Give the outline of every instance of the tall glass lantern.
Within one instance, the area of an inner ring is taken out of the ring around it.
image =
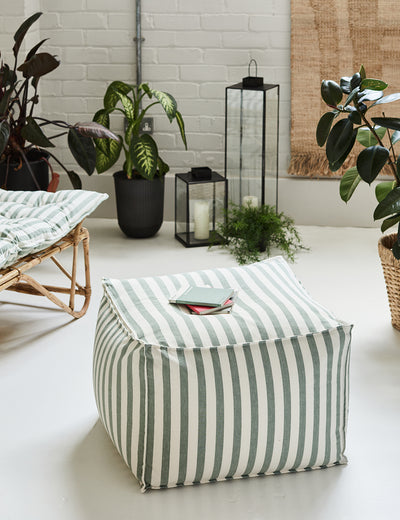
[[[225,107],[225,176],[228,182],[226,205],[232,202],[238,205],[247,204],[258,206],[262,203],[278,207],[278,158],[279,136],[279,84],[264,84],[262,77],[257,77],[257,72],[255,76],[248,76],[240,83],[235,84],[226,88]]]

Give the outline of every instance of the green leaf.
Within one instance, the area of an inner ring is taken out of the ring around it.
[[[340,169],[353,147],[356,139],[357,130],[353,130],[353,134],[352,135],[351,140],[347,148],[343,154],[338,160],[333,163],[329,163],[329,166],[330,170],[334,172]]]
[[[27,55],[25,61],[28,61],[36,54],[37,50],[50,38],[46,38],[41,41],[32,48]]]
[[[95,113],[94,118],[93,116],[93,121],[102,125],[107,128],[110,128],[110,119],[108,110],[104,109],[101,109]],[[96,147],[103,151],[103,153],[107,153],[107,143],[105,140],[101,139],[96,139],[94,140]]]
[[[374,212],[374,221],[400,212],[400,187],[396,187],[379,203]]]
[[[360,125],[362,122],[361,116],[359,112],[358,111],[354,109],[355,110],[351,111],[348,117],[352,123],[357,124],[355,125]]]
[[[353,125],[351,121],[347,119],[342,119],[335,124],[330,133],[327,140],[326,147],[326,153],[329,163],[334,164],[341,158],[348,148],[352,140],[353,132]]]
[[[27,124],[22,128],[21,133],[22,137],[26,140],[35,145],[46,148],[55,146],[46,136],[43,132],[41,128],[32,117],[28,116],[27,119]]]
[[[345,173],[341,179],[340,184],[340,196],[343,201],[347,203],[350,199],[361,180],[361,178],[358,172],[356,167],[351,167],[353,168],[348,169]]]
[[[316,132],[316,136],[317,142],[320,147],[324,146],[329,134],[333,121],[337,114],[337,111],[332,111],[326,113],[322,115],[317,126]]]
[[[117,96],[118,96],[123,106],[124,112],[124,114],[129,122],[133,121],[135,117],[134,106],[133,102],[129,97],[124,94],[120,92],[117,92]]]
[[[383,234],[387,229],[400,222],[400,214],[399,214],[392,217],[388,218],[383,221],[381,225],[381,230]]]
[[[357,159],[357,169],[359,174],[363,180],[369,184],[374,180],[381,170],[386,163],[389,156],[389,150],[381,146],[377,145],[366,148],[362,150]]]
[[[337,106],[342,99],[343,95],[341,87],[335,82],[330,80],[324,80],[321,84],[321,96],[327,105],[332,106]]]
[[[391,137],[391,143],[393,144],[397,143],[400,139],[400,130],[397,130],[396,132],[395,130]]]
[[[395,93],[382,97],[375,102],[371,107],[376,105],[388,103],[399,100],[400,98],[400,93]]]
[[[82,189],[82,183],[80,178],[77,173],[71,170],[70,170],[68,171],[67,172],[68,176],[74,189]]]
[[[390,191],[396,187],[396,181],[385,181],[376,185],[375,190],[375,195],[378,202],[380,202],[387,196]]]
[[[68,142],[69,148],[72,154],[79,165],[85,170],[88,175],[92,174],[95,168],[96,162],[96,151],[92,139],[84,136],[77,132],[74,128],[70,128],[68,135]]]
[[[366,147],[374,146],[378,144],[378,141],[374,135],[369,128],[359,128],[357,134],[357,141],[361,144]],[[374,129],[381,140],[386,133],[386,129],[382,127]]]
[[[9,124],[5,121],[1,121],[0,124],[0,155],[2,154],[8,143],[9,138],[10,134],[10,129]]]
[[[120,141],[111,140],[95,139],[96,151],[96,169],[99,174],[105,172],[115,164],[119,157],[122,147],[122,138],[120,138]]]
[[[22,42],[27,32],[32,25],[42,14],[42,12],[37,12],[24,21],[14,34],[14,39],[15,43],[13,47],[13,52],[15,57],[16,57],[20,48]]]
[[[169,172],[169,166],[162,160],[160,156],[158,156],[157,164],[159,175],[162,176]]]
[[[388,128],[394,130],[400,130],[400,120],[399,118],[389,117],[375,117],[371,118],[374,123],[385,128]]]
[[[177,121],[181,136],[183,142],[186,150],[187,150],[187,143],[185,131],[184,122],[181,114],[177,109],[176,114],[176,121]]]
[[[149,134],[144,134],[138,137],[133,136],[130,148],[131,157],[135,168],[144,178],[153,179],[157,169],[157,163],[158,153],[157,146],[153,138]]]
[[[388,84],[381,80],[370,78],[366,78],[362,80],[361,85],[361,90],[367,89],[376,90],[383,90],[387,88]]]
[[[122,94],[126,95],[132,90],[132,86],[125,83],[121,81],[113,81],[109,86],[106,91],[104,98],[104,108],[108,109],[108,110],[112,111],[115,107],[120,98],[118,94]]]
[[[350,94],[351,93],[351,89],[350,85],[351,77],[342,77],[340,80],[340,85],[342,92],[346,94]]]
[[[25,62],[16,69],[24,74],[22,75],[26,78],[32,77],[37,78],[47,74],[59,66],[60,62],[53,56],[48,53],[38,53],[33,56],[30,60]]]
[[[356,95],[360,90],[360,87],[358,86],[352,90],[349,95],[347,99],[344,104],[344,107],[348,106],[353,100]]]
[[[366,89],[361,92],[362,96],[358,99],[359,102],[372,101],[380,100],[383,96],[383,92],[378,90],[377,90]]]
[[[360,68],[359,73],[361,77],[362,81],[363,80],[366,78],[366,74],[365,69],[363,65],[361,65]]]
[[[177,103],[173,96],[167,93],[156,90],[151,90],[153,96],[157,99],[164,109],[165,112],[171,123],[176,116]]]
[[[152,96],[152,92],[150,88],[147,83],[143,83],[139,85],[138,90],[143,90],[151,100]]]

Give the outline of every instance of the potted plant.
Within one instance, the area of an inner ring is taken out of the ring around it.
[[[128,237],[143,238],[153,236],[159,229],[163,221],[164,187],[164,176],[169,170],[169,166],[161,159],[156,142],[149,134],[141,134],[140,129],[143,118],[151,107],[158,105],[162,107],[170,122],[177,121],[183,143],[187,149],[186,139],[183,119],[177,108],[176,100],[168,93],[152,89],[145,83],[138,85],[130,85],[121,81],[113,81],[107,89],[104,98],[104,106],[95,114],[93,121],[101,124],[110,129],[110,114],[117,112],[123,114],[126,123],[124,137],[117,141],[95,140],[96,148],[96,168],[99,173],[105,172],[115,164],[123,150],[125,159],[123,169],[114,173],[117,207],[118,222],[121,229]],[[143,98],[150,100],[149,104],[142,108]]]
[[[68,135],[68,146],[78,164],[91,176],[95,168],[95,148],[92,138],[105,138],[118,139],[113,133],[99,124],[93,122],[72,124],[62,121],[35,116],[33,112],[39,101],[38,88],[40,78],[57,68],[61,64],[57,58],[45,52],[38,51],[46,40],[42,40],[28,52],[23,63],[18,65],[19,52],[26,33],[42,14],[40,11],[24,21],[14,35],[13,55],[14,59],[11,67],[2,60],[0,65],[0,187],[8,189],[36,190],[48,188],[48,165],[53,174],[51,190],[55,190],[58,177],[53,171],[47,159],[52,158],[65,170],[75,188],[81,188],[81,182],[77,173],[66,168],[50,150],[54,147],[53,140],[63,135]],[[44,132],[44,127],[53,126],[57,133],[48,137]]]
[[[324,146],[331,171],[339,170],[352,151],[357,140],[364,148],[354,158],[355,165],[346,170],[340,182],[340,195],[343,201],[348,202],[361,181],[371,184],[382,171],[392,176],[392,180],[383,180],[376,185],[375,192],[377,203],[373,216],[375,221],[383,219],[380,229],[383,233],[396,224],[400,227],[400,160],[395,146],[400,140],[400,118],[385,116],[384,112],[376,114],[384,105],[400,99],[400,93],[394,93],[384,96],[383,91],[389,86],[384,81],[367,77],[362,65],[359,72],[350,77],[341,77],[339,84],[330,80],[324,80],[321,85],[321,95],[330,110],[322,115],[317,126],[316,136],[319,146]],[[400,232],[382,236],[378,245],[387,286],[393,326],[400,330],[400,308],[398,303],[400,288]],[[333,125],[336,118],[340,119]]]
[[[277,213],[275,207],[267,205],[256,207],[246,204],[239,206],[232,203],[226,213],[225,221],[217,225],[217,230],[222,239],[221,246],[229,250],[240,265],[259,261],[263,253],[269,255],[272,247],[276,247],[282,251],[289,260],[293,261],[295,253],[298,249],[304,249],[299,235],[294,225],[294,220],[282,213]]]

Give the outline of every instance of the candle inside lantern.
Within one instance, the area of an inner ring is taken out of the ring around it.
[[[195,202],[194,209],[194,238],[200,240],[204,240],[209,238],[209,205],[207,201],[203,200],[199,200]]]
[[[255,208],[258,207],[258,198],[255,196],[249,195],[245,195],[247,196],[243,196],[242,203],[242,205],[246,206],[255,207]]]

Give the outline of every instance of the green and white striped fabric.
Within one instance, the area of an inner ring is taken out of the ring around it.
[[[106,199],[108,195],[95,192],[80,190],[67,190],[51,193],[40,191],[8,191],[0,189],[0,269],[12,264],[18,259],[43,249],[53,244],[63,237],[85,218],[95,210],[100,203]]]
[[[127,280],[104,280],[104,294],[99,310],[95,340],[93,374],[95,395],[100,416],[110,438],[144,490],[319,468],[346,463],[344,452],[348,402],[348,370],[352,326],[339,321],[326,309],[310,298],[282,258],[276,258],[243,267],[214,269],[182,274]],[[187,283],[236,288],[239,295],[231,314],[201,316],[188,314],[168,301],[178,288]]]

